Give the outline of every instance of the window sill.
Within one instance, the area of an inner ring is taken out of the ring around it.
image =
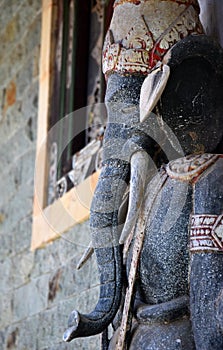
[[[31,249],[32,251],[38,248],[42,248],[48,243],[60,237],[64,233],[70,229],[75,225],[89,219],[90,207],[93,195],[98,180],[99,172],[96,172],[90,176],[77,186],[73,188],[63,196],[47,207],[42,209],[38,202],[37,196],[35,195],[34,204],[33,227]]]

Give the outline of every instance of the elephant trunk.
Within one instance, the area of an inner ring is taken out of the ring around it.
[[[64,336],[64,340],[69,341],[76,337],[89,336],[100,333],[111,323],[117,311],[120,304],[122,288],[122,248],[118,243],[120,232],[118,217],[118,207],[121,203],[128,181],[129,175],[129,164],[113,159],[105,162],[103,166],[93,200],[91,208],[90,225],[92,233],[92,240],[99,270],[100,280],[100,294],[98,302],[93,312],[87,315],[79,314],[76,310],[72,313],[68,322],[69,327]]]
[[[136,140],[140,139],[140,135],[135,135],[135,131],[139,124],[139,103],[140,89],[144,78],[134,76],[124,77],[117,74],[113,74],[109,77],[106,96],[106,104],[108,112],[108,122],[105,134],[103,152],[103,165],[91,206],[90,225],[92,233],[92,241],[98,264],[100,277],[100,293],[98,302],[94,310],[89,315],[83,315],[75,310],[72,312],[68,322],[69,327],[64,335],[64,340],[69,341],[77,337],[85,336],[89,336],[100,333],[111,323],[120,305],[123,281],[122,256],[122,247],[119,242],[124,223],[119,221],[118,213],[125,193],[130,180],[130,167],[132,155],[141,151],[145,153],[141,144]],[[145,157],[141,157],[142,166],[145,168]],[[145,141],[148,147],[149,138]],[[141,175],[138,181],[142,183]],[[140,168],[140,159],[138,164]]]

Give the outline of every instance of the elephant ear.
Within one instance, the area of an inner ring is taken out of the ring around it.
[[[163,92],[158,105],[158,112],[162,117],[162,121],[167,124],[178,140],[185,154],[202,153],[222,153],[223,141],[223,105],[222,101],[223,79],[223,50],[221,46],[210,37],[203,35],[190,35],[171,47],[168,53],[168,57],[164,57],[166,63],[170,68],[170,75],[166,87]]]
[[[145,79],[143,83],[141,88],[140,99],[140,121],[143,122],[147,118],[154,108],[159,100],[166,86],[170,73],[170,68],[168,65],[164,64],[160,64],[160,66],[151,72]]]

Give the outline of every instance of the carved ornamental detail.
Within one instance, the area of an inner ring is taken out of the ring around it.
[[[156,0],[146,1],[127,0],[123,1],[116,1],[114,7],[114,11],[119,12],[113,19],[105,40],[103,54],[103,70],[104,74],[115,72],[125,75],[132,74],[142,74],[147,75],[156,64],[157,62],[161,61],[166,52],[177,42],[190,34],[201,34],[203,30],[200,22],[197,1],[175,1],[171,0],[165,1]],[[136,16],[136,10],[140,16]]]
[[[219,216],[215,215],[193,215],[191,219],[191,226],[190,245],[190,249],[192,253],[204,251],[215,252],[223,252],[223,214]]]
[[[172,178],[177,180],[186,181],[190,181],[197,178],[205,170],[218,159],[219,156],[214,154],[209,154],[205,154],[191,155],[171,161],[167,166],[166,169],[168,175]]]

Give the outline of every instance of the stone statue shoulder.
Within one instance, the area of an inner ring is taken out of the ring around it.
[[[195,181],[197,177],[198,177],[208,168],[217,161],[217,159],[221,156],[215,154],[203,153],[205,154],[191,155],[174,160],[168,163],[166,167],[166,171],[169,177],[177,180],[184,181]]]

